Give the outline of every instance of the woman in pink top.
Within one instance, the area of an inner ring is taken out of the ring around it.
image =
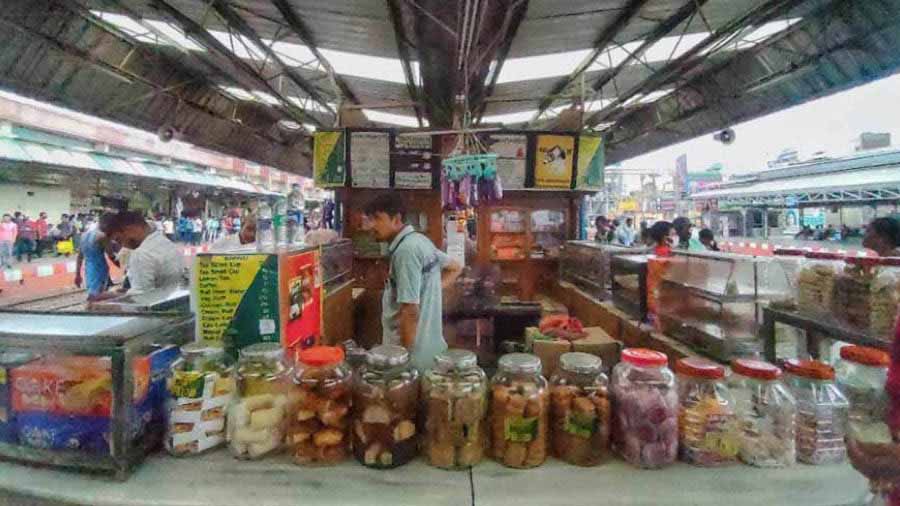
[[[0,223],[0,269],[5,268],[11,268],[10,260],[13,252],[13,246],[18,234],[18,226],[13,222],[10,214],[4,214]]]

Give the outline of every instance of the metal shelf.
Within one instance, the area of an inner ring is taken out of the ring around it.
[[[814,358],[818,358],[818,342],[821,336],[854,344],[882,349],[886,351],[890,351],[891,341],[871,336],[856,330],[848,329],[834,323],[802,314],[797,311],[763,307],[763,324],[760,331],[760,335],[764,343],[764,352],[767,360],[774,363],[779,359],[776,355],[775,324],[779,323],[804,330],[807,334],[806,344],[807,352]]]

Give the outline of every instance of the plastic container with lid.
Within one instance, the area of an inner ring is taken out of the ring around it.
[[[391,468],[401,466],[414,458],[417,451],[417,416],[419,385],[418,372],[411,366],[409,352],[400,345],[383,344],[368,351],[365,365],[359,368],[354,378],[353,389],[353,425],[352,446],[356,459],[365,466],[379,468]]]
[[[541,465],[546,459],[549,440],[549,395],[547,382],[541,374],[541,363],[537,356],[524,353],[511,353],[500,357],[498,371],[492,380],[490,413],[493,455],[496,460],[511,468],[529,468]]]
[[[449,349],[436,356],[434,368],[425,373],[422,380],[422,397],[425,408],[425,432],[423,449],[427,460],[433,466],[446,469],[462,469],[478,464],[482,459],[488,444],[487,413],[487,378],[484,372],[477,364],[477,356],[468,350]]]
[[[833,305],[835,315],[839,323],[846,328],[888,341],[892,340],[898,304],[900,300],[900,258],[848,257],[845,262],[845,266],[835,279]]]
[[[235,390],[234,370],[227,363],[225,350],[221,343],[202,341],[185,345],[181,349],[181,356],[171,364],[167,384],[168,396],[167,401],[168,423],[164,448],[171,454],[177,456],[195,455],[220,446],[226,442],[226,414]]]
[[[811,252],[806,254],[805,259],[797,279],[798,298],[797,303],[798,310],[802,313],[820,318],[824,317],[831,321],[832,300],[834,289],[835,279],[843,264],[844,256],[838,253],[824,252]]]
[[[237,382],[238,400],[231,405],[228,415],[228,437],[230,449],[236,457],[244,459],[258,459],[281,449],[284,441],[286,416],[288,411],[288,385],[290,369],[284,362],[282,347],[277,343],[259,343],[246,347],[240,351],[237,368]]]
[[[300,350],[293,374],[292,407],[289,416],[287,443],[296,464],[333,464],[343,460],[349,455],[350,441],[350,415],[352,391],[352,374],[344,359],[344,352],[340,347],[317,346]]]
[[[881,350],[861,346],[849,345],[841,348],[839,360],[835,368],[837,385],[849,401],[849,436],[860,441],[876,443],[891,443],[890,431],[886,423],[888,399],[885,387],[890,359],[889,354]]]
[[[678,449],[678,396],[675,376],[667,366],[669,358],[663,353],[643,348],[628,348],[621,352],[621,362],[613,368],[611,387],[613,406],[612,436],[614,448],[627,461],[635,466],[648,469],[661,468],[676,461]]]
[[[805,262],[806,251],[802,249],[778,248],[773,251],[773,262],[767,265],[764,272],[765,278],[764,285],[773,287],[774,291],[769,302],[773,308],[792,310],[797,308],[799,296],[799,289],[798,284],[799,276]]]
[[[571,464],[582,466],[593,466],[599,464],[606,459],[609,453],[610,421],[610,403],[608,397],[608,378],[602,372],[602,363],[600,358],[586,353],[573,352],[563,354],[560,359],[559,367],[550,382],[551,408],[551,444],[554,456]]]
[[[739,429],[735,412],[735,401],[725,381],[725,367],[707,360],[696,358],[682,358],[676,364],[680,406],[679,413],[679,442],[681,459],[692,464],[702,466],[714,466],[730,464],[738,461],[739,445]]]
[[[779,467],[791,465],[796,461],[795,442],[795,422],[796,406],[794,398],[786,386],[780,380],[782,372],[776,365],[753,359],[738,359],[733,361],[731,366],[733,374],[729,378],[728,384],[735,401],[736,412],[740,429],[740,459],[747,464],[760,467]]]
[[[797,408],[796,427],[796,445],[797,459],[802,462],[813,465],[842,462],[846,457],[845,437],[847,433],[847,422],[849,406],[847,399],[836,386],[834,369],[827,364],[814,360],[790,360],[784,363],[787,383],[795,399]]]

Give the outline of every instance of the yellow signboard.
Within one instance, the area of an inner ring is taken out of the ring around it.
[[[329,187],[344,186],[346,173],[346,159],[344,131],[316,131],[313,138],[313,169],[315,184],[319,187]]]
[[[570,135],[538,135],[536,141],[535,172],[535,187],[545,189],[570,189],[572,181],[575,137]]]

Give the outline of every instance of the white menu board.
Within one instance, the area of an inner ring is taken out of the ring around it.
[[[498,154],[497,169],[504,190],[524,189],[526,180],[528,137],[524,134],[494,134],[490,133],[484,135],[484,142],[487,147],[488,152]]]
[[[352,181],[352,186],[358,188],[390,188],[390,134],[386,132],[359,132],[353,131],[350,136],[350,158]]]

